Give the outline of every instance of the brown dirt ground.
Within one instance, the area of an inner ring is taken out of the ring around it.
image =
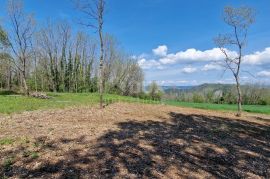
[[[158,105],[150,105],[118,103],[107,106],[103,111],[96,107],[74,108],[61,110],[39,111],[29,112],[0,118],[0,139],[9,138],[14,140],[13,144],[0,145],[0,177],[23,178],[155,178],[270,178],[270,116],[264,115],[245,114],[240,118],[236,118],[233,113],[204,110]]]

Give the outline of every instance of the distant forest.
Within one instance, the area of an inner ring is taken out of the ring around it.
[[[183,86],[185,87],[178,86],[172,87],[174,86],[163,86],[162,88],[165,94],[164,97],[166,99],[172,99],[181,101],[201,103],[213,103],[224,104],[222,103],[231,104],[236,104],[237,102],[236,90],[236,86],[232,84],[203,84],[196,86]],[[268,86],[257,84],[247,84],[245,85],[241,85],[242,91],[242,100],[243,104],[254,104],[265,105],[270,104],[270,87]]]

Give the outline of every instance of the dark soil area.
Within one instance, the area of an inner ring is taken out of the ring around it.
[[[251,116],[245,115],[241,118],[236,118],[230,113],[224,113],[218,112],[158,105],[123,104],[111,104],[103,111],[96,108],[86,108],[51,111],[40,111],[11,116],[1,119],[0,137],[1,141],[0,150],[1,161],[0,176],[4,178],[109,178],[270,178],[270,122],[267,116]]]

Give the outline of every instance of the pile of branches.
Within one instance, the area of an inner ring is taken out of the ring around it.
[[[47,96],[47,94],[46,93],[38,92],[34,92],[29,95],[32,97],[42,99],[48,99],[51,97]]]

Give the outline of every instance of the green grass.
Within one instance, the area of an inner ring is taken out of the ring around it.
[[[5,114],[18,113],[26,111],[30,111],[42,109],[50,109],[63,108],[73,106],[80,106],[93,105],[98,104],[99,100],[99,93],[47,93],[52,98],[48,99],[40,99],[19,95],[0,95],[0,113]],[[129,102],[153,103],[157,103],[158,102],[147,100],[140,100],[132,97],[118,96],[120,95],[105,94],[104,99],[105,103],[110,103],[118,101]]]
[[[23,157],[27,158],[28,157],[33,158],[31,159],[36,159],[40,156],[39,155],[37,152],[33,151],[27,151],[27,150],[23,152]]]
[[[32,159],[37,159],[39,156],[40,155],[36,152],[32,152],[30,156]]]
[[[8,145],[13,144],[14,140],[9,138],[2,138],[4,139],[0,139],[0,145]]]
[[[183,102],[177,101],[164,101],[165,104],[169,105],[178,106],[195,108],[204,109],[218,110],[225,111],[236,111],[237,109],[237,105],[225,104],[220,104],[202,103]],[[257,113],[270,114],[270,106],[268,105],[262,106],[264,105],[243,105],[243,111],[249,112],[252,113]]]
[[[52,98],[48,99],[40,99],[18,95],[11,94],[7,93],[0,94],[0,113],[5,114],[18,113],[26,111],[30,111],[42,109],[53,109],[77,106],[89,106],[98,104],[99,100],[99,93],[47,93]],[[171,101],[164,101],[164,103],[168,105],[188,107],[204,109],[218,110],[227,111],[237,111],[237,105],[221,104],[194,103],[187,102]],[[118,95],[106,94],[104,100],[106,104],[119,101],[126,102],[131,102],[148,103],[153,104],[160,103],[156,101],[137,99],[137,98],[121,96]],[[243,105],[243,110],[247,112],[255,113],[259,113],[270,114],[270,106],[252,105]]]

